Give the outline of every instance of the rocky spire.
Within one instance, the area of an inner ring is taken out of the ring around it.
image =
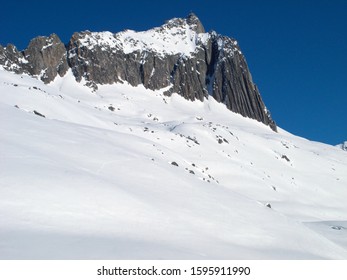
[[[48,37],[42,36],[37,37],[30,41],[28,48],[23,52],[24,58],[28,62],[23,66],[27,72],[28,72],[32,75],[36,75],[41,77],[44,82],[49,82],[53,80],[57,75],[64,76],[68,69],[68,65],[66,55],[66,50],[65,46],[60,39],[56,34],[53,34]]]
[[[68,69],[67,54],[65,46],[56,34],[53,34],[48,37],[42,36],[37,37],[31,40],[28,47],[23,51],[19,51],[12,45],[8,45],[6,48],[0,47],[0,63],[6,70],[13,71],[16,73],[26,73],[30,75],[38,77],[46,83],[52,82],[57,75],[64,76]]]
[[[202,24],[199,19],[195,14],[191,12],[187,17],[186,20],[188,25],[193,26],[195,26],[194,30],[198,33],[205,33],[205,30]]]

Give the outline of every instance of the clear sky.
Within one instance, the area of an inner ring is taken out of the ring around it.
[[[237,39],[246,58],[254,80],[258,86],[265,103],[279,126],[292,133],[309,139],[331,144],[338,144],[347,139],[347,0],[293,0],[289,1],[269,0],[220,0],[136,1],[110,1],[105,0],[91,1],[39,1],[13,1],[1,2],[0,31],[0,44],[14,43],[20,51],[27,46],[30,40],[36,36],[55,33],[67,44],[73,32],[82,30],[119,32],[124,29],[144,30],[163,24],[165,20],[175,17],[185,17],[192,11],[199,17],[207,31],[212,30]]]

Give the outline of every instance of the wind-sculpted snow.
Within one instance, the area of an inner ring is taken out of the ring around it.
[[[195,102],[188,101],[177,94],[166,96],[163,90],[152,91],[142,86],[133,87],[126,83],[100,86],[96,93],[76,81],[71,72],[47,85],[33,78],[0,70],[0,259],[346,259],[347,211],[347,158],[344,151],[335,147],[302,139],[280,129],[277,134],[262,123],[231,112],[213,99]]]

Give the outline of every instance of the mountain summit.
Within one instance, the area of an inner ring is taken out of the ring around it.
[[[58,36],[53,34],[48,37],[38,37],[33,39],[26,50],[19,52],[13,44],[6,47],[0,46],[0,65],[5,69],[20,74],[25,73],[38,78],[48,84],[58,76],[63,77],[70,68],[76,80],[83,83],[97,91],[99,85],[127,82],[134,86],[141,84],[150,90],[166,89],[165,94],[177,93],[187,99],[192,100],[202,100],[211,96],[219,102],[224,103],[230,110],[268,125],[276,132],[277,128],[263,102],[258,89],[253,82],[245,59],[236,40],[219,34],[213,31],[206,33],[202,24],[196,15],[192,13],[185,18],[173,18],[161,26],[146,31],[138,32],[127,30],[118,33],[85,31],[74,33],[68,44],[62,43]]]
[[[202,24],[199,19],[194,13],[190,13],[187,18],[186,20],[187,24],[191,25],[196,27],[195,30],[197,33],[205,33],[205,30]]]

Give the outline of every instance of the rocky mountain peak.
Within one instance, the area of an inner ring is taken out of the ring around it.
[[[205,33],[205,30],[201,22],[197,16],[193,13],[191,13],[185,18],[174,18],[170,20],[168,20],[165,24],[160,27],[166,29],[179,28],[188,29],[197,33]]]
[[[23,51],[18,51],[15,46],[9,44],[6,48],[0,47],[0,65],[2,65],[4,69],[20,74],[25,73],[38,78],[47,83],[51,82],[57,75],[64,76],[68,69],[65,44],[64,45],[56,34],[53,34],[47,37],[42,35],[31,40],[27,48]]]
[[[98,85],[116,83],[125,81],[134,86],[141,84],[150,89],[155,90],[165,88],[167,96],[176,93],[190,100],[203,100],[211,96],[219,102],[223,103],[232,111],[264,123],[276,131],[276,126],[262,100],[257,87],[253,82],[245,59],[235,39],[220,35],[215,32],[206,33],[202,24],[196,15],[192,13],[185,18],[175,18],[168,21],[160,27],[156,27],[146,31],[139,32],[128,30],[116,33],[106,32],[93,32],[87,31],[74,33],[68,44],[64,45],[55,33],[47,37],[41,36],[33,39],[26,50],[18,51],[14,46],[0,47],[0,64],[4,69],[18,73],[26,73],[36,77],[47,83],[53,81],[57,75],[64,76],[69,67],[78,82],[84,80],[86,85],[97,91]]]
[[[68,66],[66,56],[66,50],[65,46],[60,39],[56,34],[52,34],[48,37],[42,36],[37,37],[31,40],[27,49],[23,51],[26,66],[22,65],[30,74],[34,76],[38,76],[45,82],[49,82],[53,80],[57,75],[64,76],[68,69]]]
[[[195,31],[198,33],[205,33],[205,30],[201,22],[197,16],[193,13],[192,12],[187,16],[186,20],[187,24],[191,26],[195,27]]]

